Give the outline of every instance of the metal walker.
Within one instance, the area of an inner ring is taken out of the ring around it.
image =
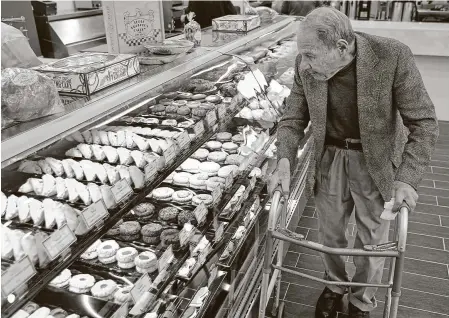
[[[396,318],[401,292],[402,276],[406,246],[409,209],[407,205],[402,206],[395,220],[394,241],[377,245],[366,245],[363,249],[347,248],[331,248],[315,242],[305,240],[303,235],[291,231],[286,228],[286,219],[289,194],[277,189],[273,195],[269,215],[266,245],[263,268],[259,310],[258,318],[265,318],[267,304],[274,287],[276,287],[273,306],[272,315],[279,318],[283,316],[284,302],[280,302],[281,273],[285,272],[323,283],[348,287],[353,286],[387,288],[386,300],[383,314],[383,318]],[[352,282],[329,281],[283,267],[284,242],[288,242],[320,252],[337,255],[379,257],[391,257],[387,284],[375,284]],[[280,240],[277,252],[276,264],[271,264],[271,256],[273,252],[274,239]],[[273,268],[273,273],[270,279],[271,268]],[[280,215],[279,226],[276,225]]]

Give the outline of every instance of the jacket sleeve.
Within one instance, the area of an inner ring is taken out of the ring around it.
[[[278,125],[277,139],[278,153],[278,160],[285,158],[289,160],[292,171],[294,170],[299,143],[304,137],[304,131],[308,124],[310,119],[308,107],[302,82],[299,73],[299,67],[301,59],[299,54],[296,59],[294,80],[291,92],[286,102],[286,110]]]
[[[433,104],[427,92],[411,51],[408,47],[404,46],[399,55],[398,63],[395,75],[393,90],[393,100],[402,118],[404,125],[409,130],[408,139],[402,157],[402,162],[399,167],[396,174],[395,180],[404,182],[417,189],[423,175],[425,169],[428,165],[438,137],[438,122],[436,118],[435,109]]]

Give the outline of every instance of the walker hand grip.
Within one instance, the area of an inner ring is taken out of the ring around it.
[[[406,246],[408,227],[408,217],[411,210],[407,203],[403,201],[403,203],[400,207],[399,211],[398,220],[397,227],[398,225],[398,251],[401,252],[405,252]]]

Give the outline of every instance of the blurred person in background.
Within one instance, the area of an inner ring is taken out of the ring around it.
[[[320,1],[282,1],[281,11],[280,13],[285,15],[300,16],[305,16],[314,9],[320,6]]]
[[[234,15],[238,13],[232,2],[228,0],[226,1],[194,1],[190,0],[188,6],[186,10],[186,14],[190,12],[194,12],[195,16],[194,20],[200,24],[201,28],[210,27],[212,24],[212,20],[216,18],[228,15]]]

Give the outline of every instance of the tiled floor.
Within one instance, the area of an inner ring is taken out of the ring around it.
[[[431,164],[426,173],[419,189],[419,203],[416,210],[410,217],[408,243],[403,280],[403,288],[398,317],[403,318],[438,318],[449,317],[449,122],[440,122],[440,135]],[[321,284],[289,274],[284,273],[281,297],[285,300],[284,318],[305,318],[314,317],[314,306],[323,288]],[[321,277],[323,273],[323,266],[316,252],[291,245],[284,264],[288,267],[300,269],[309,274]],[[306,235],[309,240],[317,241],[317,221],[313,198],[308,203],[297,228],[297,232]],[[372,317],[377,318],[382,317],[384,290],[379,290],[377,296],[379,307],[372,313]],[[351,245],[354,240],[355,228],[354,224],[349,224],[347,234]],[[347,268],[350,277],[354,272],[354,265],[348,257]],[[385,281],[387,274],[386,268],[383,276]],[[347,317],[344,313],[338,317]]]

